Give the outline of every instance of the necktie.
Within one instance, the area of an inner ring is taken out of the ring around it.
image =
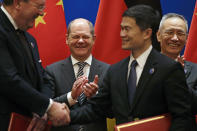
[[[86,64],[86,62],[78,62],[77,64],[79,67],[77,75],[77,78],[83,75],[84,74],[83,70]],[[78,100],[79,104],[82,105],[85,100],[86,97],[84,93],[81,93],[77,100]]]
[[[35,67],[32,50],[31,51],[31,46],[28,42],[24,33],[24,31],[17,29],[19,30],[16,30],[18,36],[21,42],[21,44],[23,48],[24,52],[26,55],[28,63],[25,64],[29,65],[30,69],[25,70],[28,72],[30,79],[31,80],[34,87],[37,88],[38,79],[37,75],[38,75]]]
[[[136,68],[137,64],[138,64],[136,60],[133,60],[132,64],[131,62],[131,67],[129,76],[128,81],[128,92],[129,104],[131,105],[132,104],[136,89],[136,79],[137,81]]]

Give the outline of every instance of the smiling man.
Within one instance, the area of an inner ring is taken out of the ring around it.
[[[100,84],[102,81],[104,75],[109,66],[109,65],[99,61],[94,58],[91,53],[94,42],[96,37],[94,33],[94,28],[91,22],[87,20],[82,18],[79,18],[74,20],[68,25],[67,38],[67,43],[69,47],[71,54],[71,56],[64,60],[55,63],[46,67],[46,71],[47,71],[49,75],[49,79],[50,79],[54,89],[54,99],[59,102],[65,102],[70,105],[71,109],[75,109],[79,107],[83,106],[84,103],[86,103],[86,98],[83,94],[77,98],[76,95],[72,95],[75,93],[71,93],[73,83],[78,77],[82,75],[88,77],[89,81],[93,81],[96,74],[99,78],[98,84]],[[106,121],[107,120],[103,119],[101,121],[97,121],[93,123],[84,125],[77,124],[77,125],[57,127],[52,129],[52,130],[57,131],[82,131],[80,130],[87,131],[104,131],[107,129],[106,126]]]
[[[160,23],[160,26],[157,34],[157,38],[160,43],[161,47],[161,53],[177,61],[181,62],[184,68],[185,73],[188,87],[189,87],[190,91],[192,94],[192,110],[195,115],[197,112],[197,74],[196,76],[197,68],[197,64],[187,61],[185,61],[181,56],[180,58],[180,54],[185,45],[187,40],[187,36],[188,26],[186,19],[181,15],[173,13],[169,13],[169,14],[164,15]]]
[[[100,87],[97,95],[88,103],[79,109],[71,110],[70,114],[71,118],[71,123],[81,123],[90,122],[103,117],[115,117],[117,124],[120,124],[150,117],[160,115],[166,113],[170,113],[172,117],[171,125],[169,131],[191,131],[190,97],[191,98],[187,87],[183,69],[180,63],[176,62],[168,57],[157,52],[152,46],[153,42],[152,41],[159,24],[159,19],[158,12],[149,6],[145,5],[137,5],[129,8],[124,12],[122,16],[120,36],[122,40],[122,49],[131,51],[130,56],[113,65],[110,66],[103,80],[103,83]]]
[[[35,19],[39,16],[41,16],[44,14],[45,0],[3,0],[2,5],[0,9],[0,73],[0,101],[1,105],[0,112],[0,131],[7,131],[11,113],[14,112],[30,116],[34,113],[42,117],[46,113],[48,114],[48,118],[52,121],[53,125],[60,125],[65,124],[70,121],[69,115],[69,111],[66,106],[66,105],[54,102],[49,98],[51,95],[51,91],[49,82],[44,80],[46,80],[46,74],[42,67],[39,56],[36,40],[26,31],[30,28],[34,26]]]

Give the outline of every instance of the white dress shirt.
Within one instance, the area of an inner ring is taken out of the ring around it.
[[[138,59],[137,57],[136,60],[138,64],[136,67],[136,73],[137,77],[136,86],[137,87],[139,80],[143,70],[144,66],[149,55],[152,49],[152,45],[150,45],[150,47],[143,53],[139,56],[138,55]],[[130,59],[128,66],[128,70],[127,79],[128,80],[129,75],[131,67],[131,64],[134,59],[134,56],[133,58],[132,54],[131,52]]]
[[[91,55],[83,62],[86,62],[87,63],[83,69],[84,75],[84,76],[88,77],[90,72],[90,68],[92,61],[92,55]],[[75,77],[76,77],[78,72],[79,66],[76,64],[80,61],[76,60],[71,54],[71,60],[74,70]],[[71,93],[70,91],[67,95],[68,102],[70,106],[74,105],[77,101],[78,100],[74,100],[71,95]]]

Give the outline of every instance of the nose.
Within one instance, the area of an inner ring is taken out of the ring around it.
[[[84,42],[84,40],[81,36],[78,41],[79,42]]]
[[[126,36],[126,34],[124,30],[121,30],[120,32],[120,36],[121,38]]]
[[[176,33],[172,36],[171,40],[177,41],[178,39],[178,37]]]

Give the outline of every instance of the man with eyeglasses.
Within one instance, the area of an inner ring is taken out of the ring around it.
[[[186,43],[187,39],[187,35],[188,27],[187,20],[181,15],[174,13],[168,13],[162,17],[162,19],[160,23],[159,29],[157,33],[157,38],[160,43],[161,49],[161,53],[181,63],[184,68],[187,84],[191,93],[192,93],[192,113],[195,114],[197,113],[197,74],[196,76],[197,68],[197,64],[184,60],[184,58],[180,56],[180,54]]]
[[[88,20],[81,18],[72,20],[68,26],[67,34],[66,37],[67,37],[66,41],[71,53],[70,57],[55,63],[46,67],[46,71],[48,72],[50,81],[51,81],[54,89],[54,100],[60,102],[65,102],[69,105],[71,109],[76,109],[83,106],[86,102],[88,97],[89,97],[96,93],[96,87],[90,92],[94,92],[86,97],[82,93],[78,98],[74,90],[73,92],[72,86],[75,80],[82,75],[83,76],[87,77],[89,81],[94,81],[99,78],[98,82],[99,86],[103,79],[104,75],[110,65],[97,60],[93,57],[91,53],[96,37],[94,33],[94,28],[92,23]],[[66,126],[52,128],[52,131],[89,131],[103,131],[107,130],[106,121],[104,118],[95,122],[88,124],[78,124]],[[98,75],[98,77],[94,76]]]
[[[49,120],[51,120],[53,125],[62,125],[68,123],[70,120],[69,114],[69,110],[66,104],[62,104],[55,102],[51,99],[49,99],[52,95],[49,82],[45,80],[46,75],[41,65],[41,61],[39,57],[36,41],[30,34],[25,31],[34,26],[35,19],[39,16],[41,16],[44,14],[43,10],[45,6],[45,0],[4,0],[1,7],[0,12],[0,105],[1,103],[0,112],[0,131],[7,131],[11,113],[14,112],[30,116],[31,114],[35,114],[40,117],[48,115]]]

